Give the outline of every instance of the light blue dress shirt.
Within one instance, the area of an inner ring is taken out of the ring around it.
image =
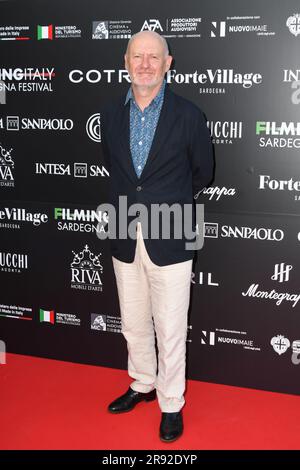
[[[140,178],[142,172],[147,160],[154,136],[163,103],[166,82],[165,79],[158,93],[148,106],[142,112],[136,102],[131,86],[127,93],[124,105],[126,106],[129,100],[130,102],[130,146],[133,163],[138,178]]]

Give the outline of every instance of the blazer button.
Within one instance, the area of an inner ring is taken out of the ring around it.
[[[141,191],[142,190],[142,186],[137,186],[136,189],[137,191]]]

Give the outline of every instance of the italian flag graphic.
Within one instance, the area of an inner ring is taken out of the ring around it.
[[[46,26],[37,25],[37,30],[38,40],[45,39],[53,39],[53,24]]]
[[[54,324],[54,310],[49,311],[41,309],[40,310],[40,322],[48,322]]]

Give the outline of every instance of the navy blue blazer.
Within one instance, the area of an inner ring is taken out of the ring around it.
[[[184,222],[171,214],[170,221],[170,239],[163,239],[161,228],[156,238],[151,237],[151,221],[150,213],[152,204],[178,204],[183,208],[183,204],[191,204],[193,208],[191,224],[195,229],[195,201],[194,196],[212,181],[214,164],[211,139],[203,112],[194,104],[188,100],[176,94],[166,85],[163,105],[147,161],[140,177],[135,174],[130,148],[130,103],[124,106],[126,94],[106,106],[101,111],[101,135],[103,155],[110,173],[110,185],[108,203],[115,205],[117,218],[116,223],[117,239],[110,239],[111,253],[114,257],[124,262],[130,263],[134,260],[136,244],[136,239],[118,237],[119,224],[118,219],[120,210],[125,214],[125,209],[119,208],[119,195],[127,196],[127,205],[141,203],[148,209],[149,215],[144,220],[137,206],[133,214],[128,217],[127,226],[134,221],[141,221],[145,247],[152,262],[160,266],[172,264],[188,260],[194,258],[195,250],[186,250],[186,243],[191,241],[183,233],[181,239],[174,238],[175,223],[184,226]],[[148,224],[148,239],[146,229]]]

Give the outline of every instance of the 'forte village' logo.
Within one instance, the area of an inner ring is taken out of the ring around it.
[[[102,291],[102,283],[101,276],[103,272],[103,268],[100,262],[101,253],[94,255],[89,248],[88,245],[85,245],[84,249],[80,252],[78,254],[73,251],[74,256],[73,260],[71,264],[71,288],[76,289],[98,291]]]
[[[35,227],[42,226],[40,225],[48,222],[48,215],[44,213],[36,212],[31,212],[24,208],[14,207],[0,207],[0,228],[15,228],[20,229],[21,225],[27,223],[31,224]]]

